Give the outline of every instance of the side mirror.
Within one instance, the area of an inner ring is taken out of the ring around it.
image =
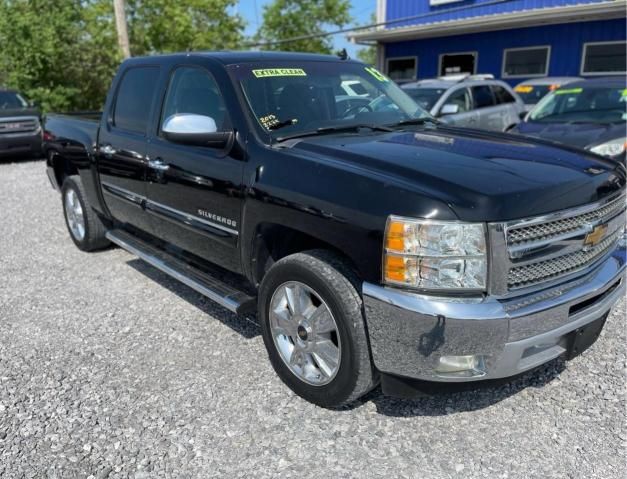
[[[460,108],[458,104],[454,104],[450,103],[449,104],[445,104],[441,109],[440,114],[443,115],[450,115],[459,113]]]
[[[202,115],[181,113],[172,115],[165,120],[162,129],[163,136],[168,140],[177,143],[199,146],[204,146],[219,149],[225,148],[231,141],[234,135],[233,131],[228,131],[218,132],[215,120],[211,117]]]

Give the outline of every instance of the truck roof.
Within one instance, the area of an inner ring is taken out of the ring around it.
[[[197,57],[207,57],[219,61],[225,65],[240,63],[249,63],[271,61],[320,61],[327,62],[350,61],[352,60],[341,60],[338,56],[295,52],[255,51],[203,51],[199,52],[186,52],[130,58],[127,62],[140,63],[149,61],[152,62],[159,59],[170,59],[173,57],[192,56]]]

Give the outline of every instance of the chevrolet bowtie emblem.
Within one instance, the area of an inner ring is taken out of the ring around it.
[[[607,231],[608,226],[604,224],[605,225],[597,225],[591,232],[587,234],[584,241],[584,245],[591,247],[597,245],[604,237]]]

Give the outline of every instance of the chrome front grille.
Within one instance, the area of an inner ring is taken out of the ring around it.
[[[625,209],[625,197],[621,196],[607,204],[579,214],[561,219],[534,224],[515,226],[509,229],[507,237],[508,245],[519,245],[529,243],[533,243],[535,241],[552,239],[561,235],[587,229],[589,224],[593,224],[607,218],[615,216],[618,212]]]
[[[491,291],[496,294],[506,294],[516,291],[524,291],[528,288],[539,288],[561,279],[593,267],[616,248],[619,237],[624,234],[625,224],[626,195],[622,195],[588,205],[537,217],[503,223],[493,223],[489,225],[491,242]]]
[[[508,288],[511,289],[528,286],[560,277],[566,274],[575,272],[593,263],[614,248],[618,236],[622,233],[619,229],[592,248],[585,250],[581,250],[554,258],[523,266],[511,268],[508,274]]]
[[[15,134],[31,132],[38,130],[40,125],[38,119],[34,117],[18,117],[14,118],[0,118],[0,135],[5,134]]]

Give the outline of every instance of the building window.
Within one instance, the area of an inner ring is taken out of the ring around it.
[[[452,75],[465,73],[470,74],[475,74],[477,66],[477,52],[460,52],[458,53],[451,53],[441,54],[439,57],[439,66],[438,70],[440,76]]]
[[[550,57],[550,46],[540,46],[538,47],[532,47],[505,49],[504,53],[502,77],[507,78],[522,78],[547,76]]]
[[[604,42],[588,43],[584,44],[582,57],[581,72],[582,75],[596,75],[619,74],[625,74],[626,70],[627,42],[622,41],[618,42]]]
[[[417,76],[417,57],[404,57],[402,58],[388,58],[386,62],[386,74],[393,80],[399,82],[415,80]]]

